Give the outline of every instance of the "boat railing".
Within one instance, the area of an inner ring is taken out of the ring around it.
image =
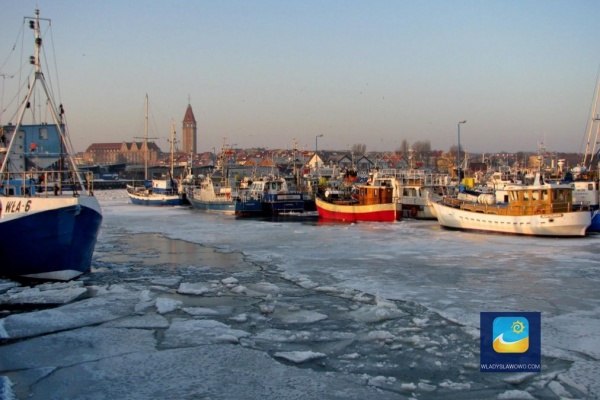
[[[450,184],[450,178],[448,174],[436,173],[415,169],[383,169],[377,172],[378,177],[391,177],[397,179],[400,183],[423,186],[446,186]]]
[[[582,204],[577,206],[570,202],[563,202],[547,204],[484,204],[472,202],[450,197],[443,197],[443,204],[455,208],[476,213],[519,216],[526,215],[545,215],[577,211],[590,211],[589,205]]]
[[[4,196],[28,196],[47,197],[60,195],[70,193],[75,197],[79,196],[81,191],[85,190],[89,196],[93,196],[93,183],[94,185],[93,173],[89,172],[84,174],[85,189],[83,188],[80,179],[73,174],[71,170],[47,170],[43,171],[35,171],[5,172],[0,175],[0,193]]]

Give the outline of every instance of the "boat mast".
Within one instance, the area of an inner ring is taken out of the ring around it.
[[[144,144],[145,150],[144,154],[145,168],[145,181],[149,180],[148,179],[148,94],[146,94],[145,99],[145,108],[144,129]]]
[[[29,84],[29,89],[22,103],[18,113],[17,119],[6,155],[2,164],[1,171],[5,171],[8,163],[11,158],[8,155],[13,147],[17,133],[22,125],[25,112],[28,107],[35,88],[35,84],[39,81],[47,98],[51,116],[60,137],[61,145],[64,149],[68,149],[67,156],[71,171],[77,171],[76,165],[72,157],[72,150],[66,139],[66,133],[64,129],[64,118],[63,120],[64,110],[61,104],[58,109],[51,96],[41,69],[41,60],[40,58],[42,43],[40,28],[40,20],[44,20],[50,23],[50,19],[39,18],[39,9],[35,9],[35,17],[29,19],[29,27],[34,30],[35,42],[34,55],[30,57],[30,62],[34,67],[34,73]],[[81,175],[75,172],[77,180],[83,189],[84,186]],[[60,161],[61,167],[63,160],[63,154],[60,154]]]
[[[588,136],[586,148],[582,164],[584,167],[588,161],[588,154],[590,155],[589,162],[590,163],[589,167],[590,171],[592,168],[591,163],[593,159],[596,152],[596,146],[598,143],[598,139],[600,127],[597,123],[600,119],[600,115],[597,113],[598,109],[598,105],[600,89],[600,67],[597,76],[597,81],[596,88],[593,101],[592,106],[590,110],[590,119],[588,123]],[[595,125],[595,137],[592,143],[592,137],[594,129]],[[590,151],[590,146],[593,148]]]
[[[220,179],[224,180],[225,187],[229,187],[229,164],[231,153],[230,155],[231,150],[227,146],[227,138],[223,136],[223,141],[220,159],[219,162],[219,167],[221,171],[222,178]]]
[[[171,154],[170,165],[170,171],[171,179],[174,175],[174,154],[175,134],[176,136],[174,121],[172,117],[171,126],[171,145],[170,150]]]
[[[297,162],[299,161],[297,158],[297,151],[298,153],[297,146],[297,142],[295,138],[293,138],[293,153],[292,157],[293,167],[293,173],[296,186],[300,186],[301,182],[299,170],[299,168],[297,168]]]
[[[18,135],[19,130],[22,124],[24,115],[35,87],[35,84],[38,78],[43,77],[41,73],[41,69],[39,61],[39,52],[42,42],[39,36],[39,11],[37,8],[35,11],[36,18],[30,20],[30,28],[35,30],[35,39],[34,56],[30,56],[30,62],[34,67],[35,71],[28,86],[28,91],[22,103],[18,112],[17,119],[6,153],[0,171],[4,172],[11,157],[9,156],[13,147],[15,139]],[[52,106],[51,109],[54,111]]]

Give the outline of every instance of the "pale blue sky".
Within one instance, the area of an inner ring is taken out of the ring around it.
[[[291,148],[294,137],[301,149],[314,150],[315,136],[321,134],[319,149],[347,149],[358,142],[366,144],[368,150],[394,150],[403,141],[429,140],[433,148],[446,151],[457,142],[457,121],[468,120],[461,128],[461,147],[471,152],[534,151],[542,140],[550,151],[579,152],[585,150],[586,128],[600,61],[599,1],[496,1],[470,0],[420,1],[325,1],[270,1],[0,0],[0,67],[8,55],[25,16],[31,16],[37,4],[43,17],[52,19],[53,42],[57,52],[61,92],[76,150],[83,150],[92,143],[130,141],[143,134],[143,109],[145,93],[149,95],[153,121],[151,135],[160,136],[159,145],[167,151],[170,119],[175,119],[178,135],[189,97],[198,123],[198,151],[220,148],[224,138],[240,147]],[[6,91],[13,79],[4,79]]]

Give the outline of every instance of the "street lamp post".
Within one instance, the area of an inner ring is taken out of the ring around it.
[[[458,181],[458,185],[460,189],[461,175],[460,170],[461,170],[460,151],[461,153],[460,138],[460,124],[464,124],[468,121],[465,120],[458,122],[458,143],[457,162]]]
[[[318,134],[320,135],[316,135],[315,140],[315,160],[317,172],[317,176],[319,177],[320,173],[318,161],[318,139],[319,137],[323,137],[323,134]]]

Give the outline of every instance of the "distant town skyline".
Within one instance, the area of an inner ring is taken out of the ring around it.
[[[535,151],[541,141],[550,152],[584,152],[587,139],[587,129],[600,62],[596,16],[600,6],[597,1],[476,1],[316,1],[288,2],[266,1],[126,1],[25,0],[0,2],[0,84],[4,108],[0,122],[7,123],[13,112],[15,87],[22,84],[14,58],[31,53],[31,35],[26,28],[24,44],[17,40],[23,16],[32,16],[37,5],[43,18],[52,19],[52,33],[45,38],[46,52],[56,49],[61,100],[66,108],[74,150],[82,151],[95,142],[130,142],[143,134],[144,96],[148,93],[152,111],[151,130],[161,148],[167,148],[172,118],[181,141],[182,122],[189,102],[197,120],[197,152],[219,149],[225,140],[240,147],[291,148],[295,139],[299,149],[341,149],[364,143],[370,151],[394,151],[404,139],[410,143],[429,140],[433,149],[447,151],[458,143],[457,122],[467,120],[461,127],[461,149],[475,153]]]

